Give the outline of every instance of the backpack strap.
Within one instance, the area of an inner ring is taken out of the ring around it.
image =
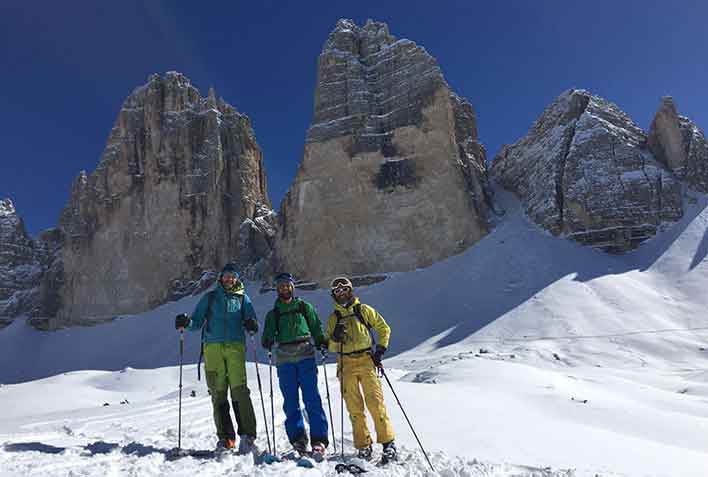
[[[365,320],[361,311],[361,303],[357,303],[353,308],[354,314],[360,323],[365,326],[369,334],[372,341],[372,347],[375,342],[373,334],[371,330],[372,326]],[[339,310],[335,308],[334,312],[337,317],[337,321],[342,321],[343,316]]]
[[[214,299],[215,294],[215,290],[211,290],[213,291],[208,292],[207,297],[208,298],[206,314],[206,318],[201,330],[201,345],[200,352],[197,369],[198,377],[198,381],[200,381],[200,372],[201,364],[204,354],[205,329],[209,332],[209,325],[211,317],[212,311],[212,306]]]
[[[210,322],[212,314],[212,308],[216,291],[217,290],[213,290],[207,293],[208,300],[205,323],[202,327],[203,331],[205,327],[207,332],[211,331],[210,330]]]
[[[354,313],[357,318],[367,329],[371,334],[371,329],[372,327],[369,323],[365,321],[361,312],[361,303],[357,303],[353,308]]]
[[[244,322],[245,314],[244,307],[245,295],[240,295],[240,300],[239,298],[241,320],[242,326]]]
[[[281,315],[277,305],[272,310],[274,314],[275,320],[275,334],[276,340],[278,339],[280,331],[280,317]]]

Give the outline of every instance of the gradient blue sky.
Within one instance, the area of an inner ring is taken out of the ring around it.
[[[1,0],[0,7],[0,198],[11,197],[32,234],[55,225],[68,197],[70,185],[80,170],[94,170],[123,100],[152,73],[176,70],[188,76],[204,95],[211,85],[225,100],[250,117],[265,158],[271,199],[277,209],[301,159],[305,135],[312,116],[317,61],[322,45],[339,18],[351,18],[361,25],[369,18],[387,22],[391,33],[424,46],[438,61],[451,88],[471,101],[477,112],[480,135],[491,159],[503,143],[513,142],[522,137],[547,104],[567,88],[585,88],[618,104],[646,131],[663,95],[673,95],[680,112],[708,128],[708,2],[598,1],[388,1],[326,2],[126,0],[112,1]]]

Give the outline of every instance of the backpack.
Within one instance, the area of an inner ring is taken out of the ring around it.
[[[198,377],[198,381],[200,381],[200,375],[201,363],[204,355],[205,333],[206,332],[210,331],[210,321],[212,313],[212,307],[216,291],[215,289],[207,293],[208,302],[207,303],[206,317],[201,329],[201,346],[197,369]],[[244,318],[244,295],[237,295],[239,297],[241,320],[243,324]],[[224,323],[225,333],[226,337],[226,329],[227,323],[225,319]]]

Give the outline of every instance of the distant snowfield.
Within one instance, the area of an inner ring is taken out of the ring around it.
[[[632,253],[614,257],[542,233],[525,219],[512,199],[501,196],[508,215],[487,238],[462,254],[415,272],[391,274],[385,281],[359,290],[361,298],[379,309],[392,327],[391,357],[385,361],[391,381],[438,473],[444,476],[595,476],[708,476],[708,199],[698,195],[683,220]],[[250,456],[228,455],[219,460],[165,460],[165,452],[177,444],[178,336],[172,325],[175,313],[192,310],[198,297],[190,297],[149,312],[92,328],[77,328],[51,333],[37,332],[19,320],[0,332],[0,396],[0,475],[335,475],[332,461],[307,470],[288,462],[257,467]],[[194,363],[184,368],[182,444],[185,448],[212,449],[215,439],[205,382],[197,382]],[[370,472],[366,475],[431,475],[426,463],[390,390],[385,390],[404,464]],[[259,447],[267,448],[254,365],[249,363],[249,382],[259,423]],[[328,373],[336,433],[340,436],[339,393],[334,367],[330,363]],[[331,298],[322,290],[300,293],[316,305],[324,321],[331,308]],[[248,287],[261,320],[275,298],[272,293],[259,295],[254,284]],[[279,390],[275,382],[278,449],[287,447]],[[197,362],[199,336],[189,334],[185,354],[186,362]],[[268,368],[259,352],[261,377],[268,406]],[[350,424],[345,420],[346,452],[352,453]],[[324,376],[320,371],[321,391],[325,398]]]

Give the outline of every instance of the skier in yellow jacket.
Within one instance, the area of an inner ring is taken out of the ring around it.
[[[390,328],[380,314],[371,306],[360,303],[359,298],[354,296],[353,285],[347,277],[338,277],[331,282],[331,291],[335,304],[334,312],[329,316],[327,327],[330,351],[338,353],[337,375],[340,380],[344,399],[349,413],[353,431],[354,444],[358,451],[358,457],[368,460],[372,459],[372,439],[366,422],[365,405],[373,419],[378,443],[383,444],[382,464],[397,459],[393,428],[384,403],[383,392],[376,370],[381,364],[381,359],[389,344]],[[376,349],[372,350],[373,344],[369,329],[375,330],[378,337]]]

